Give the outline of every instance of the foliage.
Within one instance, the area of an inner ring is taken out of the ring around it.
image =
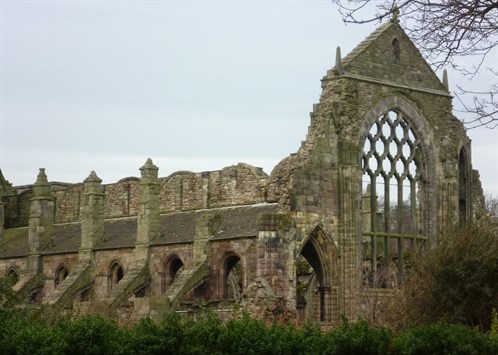
[[[491,337],[498,342],[498,313],[496,309],[497,308],[493,308],[492,313],[492,322],[490,332],[489,334],[490,336]]]
[[[330,340],[327,349],[327,353],[334,354],[389,354],[392,341],[393,335],[389,329],[383,328],[378,328],[370,327],[366,321],[360,321],[350,325],[347,321],[341,326],[331,331],[328,335]]]
[[[331,0],[337,4],[345,21],[351,23],[363,23],[379,21],[391,17],[393,13],[402,12],[400,18],[412,39],[437,68],[450,64],[464,74],[473,75],[484,70],[490,75],[498,77],[493,60],[490,68],[482,68],[487,55],[498,49],[498,0],[477,1],[473,0],[402,0],[397,2],[390,0],[377,1],[367,0]],[[498,123],[498,84],[494,83],[491,87],[476,92],[459,88],[461,93],[472,96],[473,104],[465,104],[461,101],[466,111],[473,114],[472,118],[465,122],[469,128],[480,126],[496,127]],[[476,57],[476,64],[473,68],[456,66],[454,58],[467,56]],[[364,13],[374,7],[378,11],[373,15]]]
[[[493,343],[492,339],[479,331],[460,325],[440,323],[429,324],[412,327],[405,332],[399,335],[395,340],[395,348],[397,353],[402,354],[418,355],[433,354],[460,354],[464,355],[481,354],[493,354],[498,350],[497,343]]]
[[[12,292],[12,287],[15,283],[15,279],[11,277],[0,278],[0,312],[11,309],[18,304],[18,301],[13,291]]]
[[[119,338],[120,332],[117,325],[114,321],[95,316],[85,316],[87,317],[67,318],[61,318],[57,320],[53,326],[49,328],[47,338],[48,342],[43,349],[43,352],[51,354],[108,354],[114,352],[119,349]]]
[[[495,230],[489,226],[460,226],[457,230],[442,237],[434,248],[426,253],[417,267],[417,271],[404,283],[403,294],[405,298],[405,309],[411,321],[420,322],[430,322],[443,321],[481,327],[485,330],[489,329],[491,324],[491,310],[498,305],[498,238]]]
[[[60,318],[52,324],[47,324],[39,317],[20,309],[1,313],[0,354],[267,354],[424,354],[428,353],[473,354],[498,353],[498,339],[491,335],[486,335],[468,327],[441,323],[411,327],[407,331],[397,335],[385,328],[369,326],[365,321],[344,324],[324,333],[318,324],[307,324],[300,328],[286,324],[267,324],[263,321],[254,319],[246,315],[223,322],[215,315],[210,313],[198,315],[194,318],[170,314],[161,323],[155,323],[148,319],[144,319],[133,326],[119,327],[114,321],[94,316],[80,317],[72,319]]]

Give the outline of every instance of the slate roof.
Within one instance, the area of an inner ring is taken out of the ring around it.
[[[252,205],[228,207],[184,212],[175,212],[161,215],[161,225],[159,237],[152,241],[151,245],[161,245],[193,242],[195,233],[195,222],[197,218],[207,214],[221,214],[221,225],[211,240],[252,237],[257,236],[258,230],[257,216],[261,213],[276,213],[278,209],[278,203]],[[136,239],[137,216],[105,220],[105,228],[104,237],[97,243],[96,250],[115,249],[133,247]],[[74,253],[79,250],[81,234],[81,222],[54,224],[54,237],[44,248],[42,254]],[[0,258],[26,257],[29,253],[28,236],[28,227],[23,228],[8,229],[4,230],[4,241],[0,251]]]

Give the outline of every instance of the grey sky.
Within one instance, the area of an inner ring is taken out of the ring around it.
[[[218,169],[241,162],[263,167],[267,174],[284,157],[297,150],[307,131],[312,104],[318,102],[321,78],[334,63],[336,46],[340,44],[344,56],[374,29],[375,25],[345,26],[330,1],[0,1],[1,17],[1,79],[0,166],[6,178],[15,185],[34,183],[39,167],[45,167],[50,181],[81,182],[94,169],[106,184],[127,176],[138,176],[138,169],[149,156],[160,169],[160,176],[166,176],[177,170],[201,171]],[[474,167],[480,170],[485,191],[498,196],[498,130],[471,130]],[[450,72],[450,86],[462,81]]]

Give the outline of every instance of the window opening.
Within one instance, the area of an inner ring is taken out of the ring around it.
[[[392,41],[392,49],[393,63],[398,64],[400,63],[400,52],[401,52],[398,38],[394,37]]]
[[[17,283],[19,279],[19,275],[17,271],[13,268],[10,268],[7,274],[7,276],[10,282],[13,284]]]
[[[69,272],[67,268],[63,265],[61,265],[57,268],[54,281],[54,287],[57,288],[59,284],[63,282],[69,274]]]
[[[115,284],[119,283],[119,281],[123,278],[124,274],[123,268],[122,267],[118,262],[114,262],[111,266],[109,274],[108,279],[109,290],[112,290]]]
[[[243,272],[241,262],[239,257],[235,255],[230,255],[225,259],[224,266],[224,287],[223,294],[225,299],[234,299],[236,300],[241,298],[243,281]]]
[[[363,176],[362,188],[363,192],[362,206],[363,230],[363,281],[365,286],[386,288],[395,287],[403,282],[405,270],[410,264],[410,258],[414,257],[425,238],[421,234],[419,219],[420,209],[419,197],[420,181],[420,142],[409,123],[400,112],[390,111],[377,119],[372,126],[365,140],[361,165]]]
[[[467,212],[468,207],[467,202],[467,194],[468,188],[467,188],[469,177],[468,179],[467,161],[464,149],[462,149],[459,156],[459,221],[463,223],[467,220],[468,213]]]
[[[184,265],[181,259],[176,256],[172,256],[174,257],[169,258],[165,264],[163,276],[162,281],[162,292],[164,293],[167,289],[174,281],[179,274],[183,271]]]

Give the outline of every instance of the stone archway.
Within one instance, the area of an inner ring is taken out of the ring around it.
[[[329,236],[319,226],[314,229],[302,243],[296,261],[296,303],[297,311],[303,321],[318,321],[326,323],[334,323],[338,321],[339,312],[337,299],[338,285],[338,276],[337,249],[331,237]]]

